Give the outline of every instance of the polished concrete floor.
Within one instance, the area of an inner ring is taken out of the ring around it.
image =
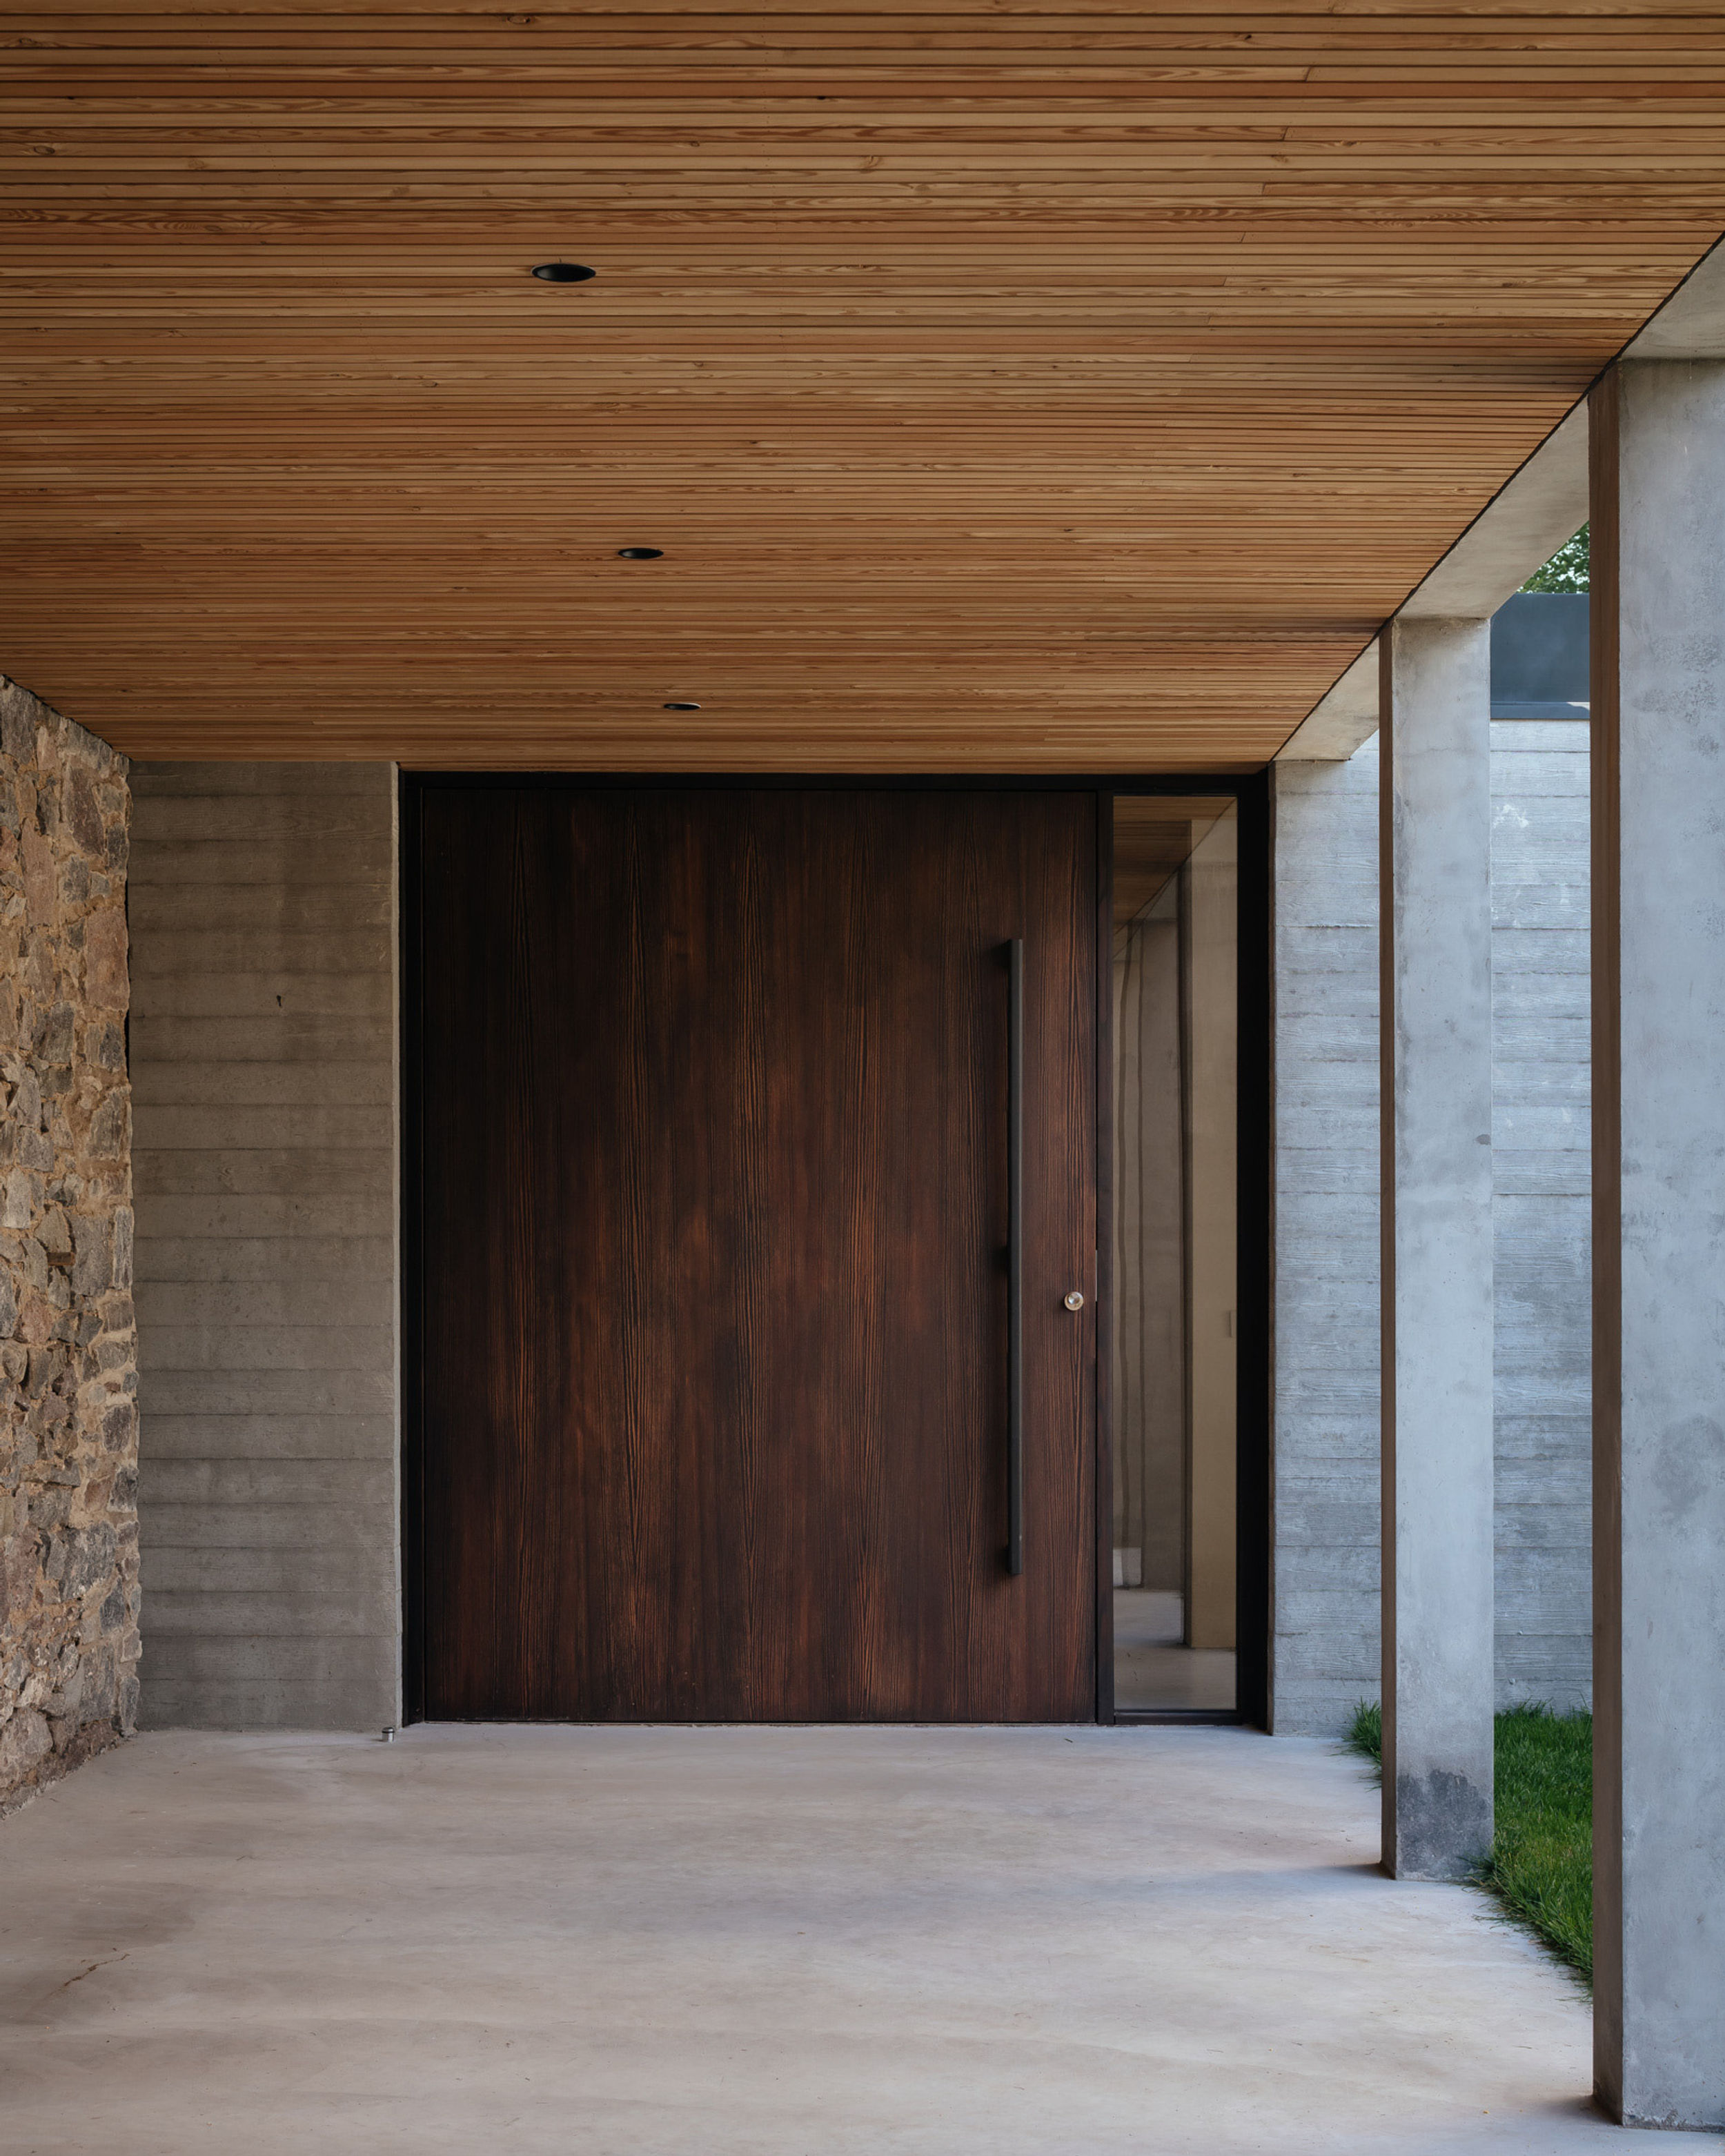
[[[559,2151],[559,2156],[824,2156],[889,2151],[925,2156],[1231,2156],[1246,2152],[1601,2152],[1626,2144],[1589,2110],[1589,2014],[1573,1984],[1466,1888],[1393,1885],[1376,1872],[1376,1795],[1354,1763],[1323,1744],[1221,1730],[603,1729],[490,1727],[416,1728],[393,1745],[343,1737],[149,1735],[94,1763],[0,1826],[1,2143],[9,2156],[285,2156],[285,2152]]]

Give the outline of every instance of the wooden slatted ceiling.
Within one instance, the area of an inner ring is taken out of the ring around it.
[[[1725,13],[1640,5],[1037,8],[377,8],[236,1],[209,13],[65,1],[0,18],[4,514],[0,524],[0,666],[139,757],[396,757],[418,766],[884,771],[1239,769],[1259,765],[1725,223]],[[530,264],[561,257],[598,265],[590,284],[536,283]]]

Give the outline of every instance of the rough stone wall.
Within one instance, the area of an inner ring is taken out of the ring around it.
[[[137,1384],[131,1281],[131,1103],[126,1067],[128,769],[126,760],[15,685],[0,680],[0,1810],[132,1729],[138,1693]]]
[[[141,1501],[151,1640],[141,1717],[145,1727],[377,1728],[400,1719],[396,1288],[395,777],[387,764],[139,763],[134,773],[132,1070],[136,1102],[137,1265],[143,1415]]]
[[[1344,1726],[1356,1701],[1378,1696],[1378,1376],[1377,850],[1378,764],[1375,739],[1347,763],[1289,763],[1275,768],[1276,988],[1275,1604],[1272,1673],[1275,1727],[1284,1732],[1332,1733]],[[1591,1697],[1588,726],[1584,721],[1497,721],[1491,724],[1497,1691],[1499,1706],[1535,1698],[1563,1708]]]

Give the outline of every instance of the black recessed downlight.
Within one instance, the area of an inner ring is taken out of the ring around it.
[[[650,547],[626,547],[617,550],[619,558],[628,560],[655,560],[663,557],[664,549]]]
[[[538,264],[532,267],[531,274],[536,279],[546,281],[573,283],[590,280],[598,275],[597,270],[590,266],[560,261]]]
[[[669,701],[665,703],[662,708],[669,711],[699,711],[702,707],[699,703],[690,701]]]

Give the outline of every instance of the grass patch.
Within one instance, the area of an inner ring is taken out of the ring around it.
[[[1361,1701],[1358,1705],[1344,1740],[1348,1748],[1369,1761],[1374,1768],[1376,1779],[1381,1780],[1382,1758],[1382,1709],[1378,1704]]]
[[[1495,1717],[1495,1833],[1492,1851],[1478,1875],[1512,1918],[1535,1933],[1552,1952],[1591,1984],[1593,1964],[1592,1878],[1592,1717],[1585,1712],[1558,1716],[1543,1706],[1528,1704]],[[1382,1718],[1379,1707],[1362,1702],[1343,1739],[1350,1748],[1372,1762],[1382,1772]]]
[[[1592,1820],[1592,1716],[1585,1712],[1558,1716],[1538,1705],[1520,1707],[1496,1717],[1494,1780],[1497,1822],[1492,1852],[1481,1876],[1507,1910],[1591,1984],[1593,1969]]]

